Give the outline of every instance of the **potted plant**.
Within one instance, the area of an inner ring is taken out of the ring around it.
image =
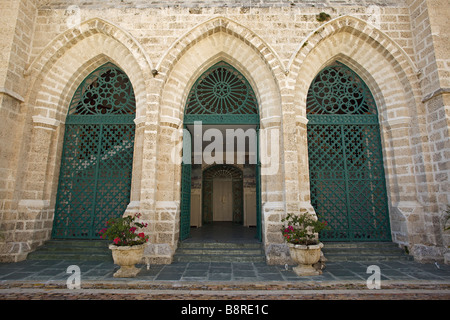
[[[284,238],[288,245],[291,256],[294,262],[298,263],[298,266],[293,268],[294,272],[299,276],[316,275],[322,274],[320,270],[317,270],[312,266],[320,260],[323,243],[319,242],[318,233],[328,228],[327,222],[321,222],[309,213],[304,213],[299,215],[289,214],[281,221],[286,223],[284,228],[281,230]]]
[[[114,263],[120,266],[120,269],[114,273],[114,277],[135,277],[140,270],[134,266],[142,260],[146,242],[147,242],[150,237],[143,232],[138,232],[138,230],[147,227],[148,223],[142,223],[135,220],[141,217],[139,213],[134,215],[110,219],[107,223],[107,227],[100,231],[102,237],[114,242],[109,247],[112,251]]]

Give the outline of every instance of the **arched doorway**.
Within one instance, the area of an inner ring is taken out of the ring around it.
[[[246,198],[244,194],[243,170],[251,170],[254,181],[253,185],[255,197],[250,201],[254,202],[256,221],[256,237],[261,240],[260,195],[258,145],[259,115],[256,97],[250,85],[243,75],[229,64],[223,61],[214,65],[199,77],[192,87],[187,100],[184,118],[183,153],[181,193],[180,241],[189,237],[192,216],[191,212],[196,205],[190,202],[196,199],[190,192],[195,189],[195,180],[200,180],[201,197],[199,197],[202,223],[207,224],[216,221],[227,221],[242,225],[245,214],[244,202]]]
[[[97,69],[84,79],[72,98],[65,124],[64,144],[63,149],[56,202],[54,224],[51,237],[62,239],[72,238],[79,239],[99,239],[99,231],[106,226],[106,222],[111,218],[122,216],[130,200],[130,193],[134,146],[135,126],[133,121],[135,117],[135,96],[130,80],[124,72],[110,62]]]
[[[244,219],[244,213],[243,172],[238,168],[231,165],[216,165],[204,170],[202,176],[202,219],[203,225],[217,221],[223,221],[232,222],[236,224],[242,224]]]
[[[307,101],[308,135],[308,147],[311,195],[311,202],[318,216],[327,221],[331,229],[322,233],[321,238],[325,241],[390,241],[390,231],[385,179],[377,108],[370,90],[361,78],[348,67],[340,63],[335,63],[322,70],[315,78],[309,90]]]

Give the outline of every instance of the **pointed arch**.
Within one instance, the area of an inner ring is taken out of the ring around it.
[[[151,71],[153,67],[152,63],[146,52],[140,44],[130,33],[113,23],[100,18],[93,18],[83,22],[78,26],[69,29],[58,35],[46,45],[44,49],[36,56],[25,71],[25,75],[29,75],[36,72],[43,72],[52,65],[52,61],[56,60],[73,46],[87,37],[97,33],[101,33],[116,40],[126,46],[136,56],[142,56],[139,60],[148,65]]]
[[[289,76],[295,84],[294,100],[298,123],[303,123],[299,134],[306,134],[306,125],[308,121],[306,114],[307,93],[313,80],[320,71],[338,61],[350,67],[366,84],[373,95],[377,108],[380,128],[382,155],[385,171],[390,219],[406,230],[405,217],[408,213],[402,209],[413,205],[415,214],[423,210],[417,200],[415,175],[403,173],[419,165],[422,160],[413,154],[422,148],[420,140],[398,139],[398,137],[419,136],[424,120],[419,117],[420,99],[420,89],[415,66],[400,47],[391,39],[380,31],[359,19],[351,17],[340,17],[325,24],[310,36],[291,61]],[[297,147],[299,163],[306,164],[308,154],[307,141],[303,141]],[[298,173],[300,181],[308,181],[307,189],[303,190],[310,199],[309,186],[309,169]],[[398,237],[403,239],[407,237],[401,230]],[[396,163],[402,156],[402,165]],[[393,234],[393,240],[397,242],[397,236]]]
[[[368,87],[356,73],[342,63],[338,62],[323,69],[315,78],[308,92],[307,108],[308,128],[308,151],[311,193],[311,203],[317,214],[328,222],[331,229],[321,233],[322,239],[337,241],[390,241],[389,217],[387,203],[385,177],[376,104]]]
[[[415,105],[420,102],[415,99],[419,90],[417,75],[419,71],[412,60],[400,46],[386,34],[362,20],[351,16],[344,16],[332,20],[323,25],[313,32],[304,40],[291,58],[288,66],[290,71],[289,76],[296,84],[296,101],[306,101],[306,92],[313,78],[325,67],[337,61],[341,61],[357,72],[369,87],[376,99],[379,107],[391,103],[388,91],[393,91],[393,85],[397,91],[396,95],[402,94],[405,108],[402,112],[402,117],[415,117],[415,111],[410,110],[415,108],[406,108],[406,104]],[[388,115],[380,110],[381,121],[388,121]],[[305,113],[300,111],[304,118]],[[301,92],[301,96],[297,95]]]
[[[259,124],[259,112],[256,97],[251,86],[243,75],[229,64],[222,61],[217,63],[206,71],[195,83],[191,89],[186,103],[184,119],[185,124],[189,121],[189,117],[193,117],[197,120],[202,119],[202,121],[211,124],[215,121],[217,124],[224,123],[233,123],[234,120],[240,123],[248,123]]]
[[[86,76],[106,63],[112,63],[121,69],[128,77],[133,88],[136,104],[136,112],[133,116],[137,124],[136,129],[136,146],[133,151],[138,155],[133,157],[133,173],[142,171],[142,162],[139,156],[142,152],[143,129],[142,124],[147,111],[147,97],[151,82],[151,66],[137,43],[119,28],[100,19],[91,19],[81,24],[79,28],[70,29],[54,39],[29,66],[27,75],[30,79],[30,86],[25,101],[28,120],[34,124],[29,127],[29,139],[33,147],[23,146],[21,159],[25,162],[27,167],[34,165],[27,160],[36,156],[32,149],[39,147],[39,153],[48,154],[48,158],[42,158],[39,170],[30,169],[23,182],[25,192],[29,194],[41,192],[44,196],[52,208],[55,202],[62,151],[64,126],[71,100],[75,92]],[[133,174],[133,180],[131,190],[133,201],[139,200],[140,174]],[[39,191],[33,182],[35,175],[40,175],[45,183]],[[43,127],[48,133],[48,142],[43,143],[40,137]]]
[[[189,92],[196,81],[204,72],[222,60],[232,66],[247,79],[253,90],[259,107],[260,121],[260,128],[265,129],[271,128],[278,133],[271,136],[267,134],[261,138],[261,144],[268,146],[271,142],[283,149],[283,137],[280,81],[284,80],[285,74],[276,56],[270,48],[253,33],[229,20],[219,17],[198,26],[171,48],[158,68],[161,88],[153,94],[159,101],[160,110],[154,117],[158,124],[156,163],[159,163],[170,157],[169,153],[183,144],[183,129],[184,111]],[[158,183],[158,189],[155,193],[156,207],[165,205],[170,201],[172,208],[180,208],[181,204],[182,166],[178,163],[171,162],[164,166],[160,166],[155,173],[155,181],[165,181]],[[261,177],[261,202],[263,207],[267,205],[262,224],[270,223],[270,216],[283,202],[283,184],[284,170],[281,152],[273,156],[272,163],[274,167],[273,173]],[[176,242],[180,233],[180,224],[175,220],[171,227],[178,232],[171,240]],[[263,237],[271,238],[270,233],[265,233]],[[268,141],[269,137],[276,141]]]
[[[241,35],[224,28],[230,24],[228,19],[217,18],[213,20],[220,26],[210,25],[211,30],[205,27],[204,33],[199,35],[197,29],[187,35],[186,41],[181,41],[166,55],[167,59],[161,63],[159,73],[162,83],[158,94],[160,101],[159,105],[163,108],[159,113],[165,121],[181,124],[186,99],[191,87],[200,75],[217,62],[224,61],[237,69],[247,79],[254,90],[259,104],[263,109],[260,110],[262,118],[271,118],[275,121],[281,121],[281,100],[279,83],[285,76],[270,49],[262,45],[261,51]],[[173,92],[181,93],[174,96]],[[267,104],[267,108],[262,107]]]
[[[111,63],[107,63],[95,70],[84,79],[76,91],[71,102],[66,120],[58,190],[56,198],[53,233],[54,238],[98,239],[101,230],[109,219],[119,217],[123,215],[130,201],[135,136],[135,101],[134,92],[128,77],[121,69]]]
[[[397,113],[404,117],[416,117],[416,108],[411,108],[411,105],[418,105],[414,93],[418,92],[418,80],[415,67],[404,51],[400,48],[389,38],[363,21],[352,17],[341,17],[326,24],[310,36],[309,41],[302,46],[291,61],[289,77],[295,82],[295,101],[301,105],[300,116],[305,117],[304,103],[306,103],[306,94],[310,84],[320,70],[336,61],[340,61],[352,68],[361,77],[371,90],[380,109],[392,103],[403,109]],[[390,121],[386,110],[379,110],[381,122]],[[402,99],[397,98],[402,94]]]
[[[156,65],[156,69],[167,77],[173,67],[182,56],[199,42],[208,37],[216,33],[226,33],[237,39],[250,48],[266,63],[268,67],[278,79],[281,75],[286,73],[286,68],[278,55],[266,41],[249,29],[225,17],[215,17],[199,24],[178,38],[167,51]],[[220,42],[214,44],[222,47],[225,44]]]
[[[197,37],[200,39],[191,44],[181,56],[177,53],[168,55],[173,58],[173,64],[167,67],[163,73],[161,87],[158,94],[160,110],[157,115],[161,126],[159,130],[165,130],[169,127],[180,129],[183,122],[184,110],[189,92],[198,77],[215,64],[221,61],[228,63],[241,73],[251,85],[257,100],[261,122],[261,127],[275,127],[282,131],[281,122],[282,115],[279,83],[280,79],[274,76],[274,71],[266,59],[254,47],[240,37],[220,30]],[[177,199],[178,193],[172,185],[172,198]],[[172,144],[181,139],[181,133],[177,133],[177,138],[172,137]],[[165,136],[160,134],[159,139],[167,141]],[[224,19],[217,19],[217,24]],[[278,75],[284,77],[284,73]],[[281,132],[278,137],[282,136]]]
[[[146,98],[150,86],[149,82],[152,77],[151,72],[151,63],[136,40],[123,30],[101,19],[91,19],[81,24],[79,28],[70,29],[55,38],[34,60],[30,65],[27,71],[28,76],[31,77],[31,87],[27,99],[33,115],[45,118],[52,118],[63,123],[67,112],[67,108],[76,89],[85,76],[104,63],[111,62],[121,68],[129,77],[135,91],[137,113],[137,117],[141,117],[145,114]]]
[[[27,68],[25,75],[31,78],[31,85],[26,100],[33,116],[37,116],[44,119],[50,118],[54,121],[64,122],[70,100],[74,92],[85,76],[101,65],[110,62],[120,67],[129,76],[135,90],[137,110],[137,117],[141,117],[145,114],[146,97],[149,86],[147,81],[152,78],[151,74],[152,64],[145,51],[139,43],[127,32],[115,24],[99,18],[94,18],[83,22],[79,26],[69,29],[55,37],[34,59]]]
[[[343,31],[350,32],[365,38],[376,47],[381,46],[397,59],[399,64],[401,64],[405,70],[411,67],[414,74],[419,73],[419,70],[413,61],[400,45],[385,33],[365,21],[353,16],[344,15],[331,20],[312,31],[298,46],[288,63],[287,68],[288,71],[295,70],[302,63],[300,56],[307,56],[317,43],[326,38],[331,36],[336,33]]]

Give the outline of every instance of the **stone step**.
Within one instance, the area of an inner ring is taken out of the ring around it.
[[[398,245],[392,242],[322,242],[329,248],[395,248],[399,249]]]
[[[261,249],[261,243],[255,242],[245,242],[241,243],[229,242],[180,242],[178,248],[190,248],[194,249],[198,248],[202,248],[206,249],[211,248],[237,249],[241,249],[245,248],[252,249],[250,248],[257,249]]]
[[[236,255],[257,255],[262,254],[262,253],[261,249],[235,249],[213,248],[209,248],[205,249],[205,248],[201,249],[181,248],[176,251],[181,254],[204,255],[202,254],[209,255],[222,255],[231,253],[231,252]]]
[[[409,255],[395,243],[389,242],[361,242],[359,243],[355,242],[351,243],[335,242],[325,242],[322,251],[326,259],[331,262],[352,261],[374,262],[385,261],[409,261],[413,260],[413,257]]]
[[[265,256],[257,255],[259,256],[252,256],[234,255],[230,254],[222,255],[205,255],[207,254],[199,255],[187,255],[175,253],[173,260],[175,262],[242,262],[265,263]]]
[[[174,261],[177,262],[265,262],[265,257],[264,252],[260,243],[229,243],[207,242],[181,242],[174,256]]]
[[[49,240],[35,251],[30,253],[27,258],[29,260],[63,260],[86,261],[112,261],[112,255],[110,249],[108,248],[109,242],[102,240]]]

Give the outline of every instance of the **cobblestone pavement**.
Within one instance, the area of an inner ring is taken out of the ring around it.
[[[306,300],[450,300],[450,289],[441,290],[419,289],[384,289],[373,291],[361,289],[306,290],[273,290],[270,292],[263,290],[244,290],[225,292],[219,288],[215,290],[162,290],[128,289],[121,290],[109,289],[48,289],[13,288],[9,289],[3,289],[0,298],[3,300],[219,300],[236,301],[240,300],[255,301],[283,300],[281,301]]]
[[[176,263],[169,265],[152,265],[149,270],[144,265],[136,278],[128,279],[113,278],[113,272],[119,268],[110,262],[42,261],[25,261],[17,263],[0,264],[0,300],[186,300],[266,301],[329,300],[450,300],[450,265],[422,264],[411,261],[380,262],[376,265],[381,273],[379,280],[380,288],[370,290],[368,285],[375,285],[374,274],[367,269],[374,263],[350,262],[328,263],[321,276],[299,277],[292,271],[292,266],[269,266],[263,263]],[[74,274],[67,271],[70,265],[77,265],[80,269],[80,289],[68,289],[68,284],[73,285],[77,283],[71,280]]]

